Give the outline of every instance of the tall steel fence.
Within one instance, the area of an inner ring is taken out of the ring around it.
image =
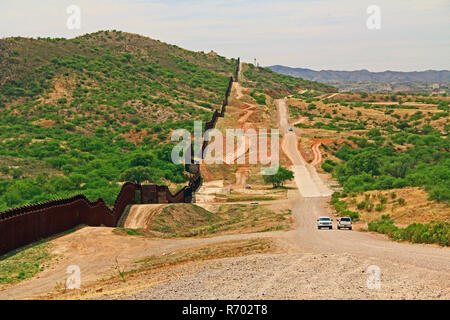
[[[192,201],[193,194],[200,187],[202,180],[198,164],[192,164],[197,167],[186,186],[173,195],[167,186],[153,185],[141,185],[128,182],[123,185],[111,210],[101,198],[94,202],[89,201],[86,196],[82,194],[69,198],[54,200],[36,204],[28,205],[0,212],[0,255],[47,237],[67,231],[79,225],[116,227],[126,207],[132,204],[139,203],[188,203]],[[223,117],[227,106],[233,82],[238,80],[240,58],[238,58],[235,77],[230,79],[220,111],[215,110],[211,120],[205,124],[205,130],[214,128],[219,117]],[[206,147],[206,143],[202,143],[202,154]]]

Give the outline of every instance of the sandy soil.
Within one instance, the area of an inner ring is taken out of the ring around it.
[[[235,90],[235,93],[236,99],[241,99],[243,96],[243,89],[239,82],[235,82],[234,81],[233,86]]]
[[[236,182],[235,187],[240,188],[245,188],[247,183],[247,181],[249,174],[249,168],[247,167],[239,167],[236,172]]]

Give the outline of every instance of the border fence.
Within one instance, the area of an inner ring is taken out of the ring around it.
[[[0,213],[0,255],[47,237],[67,231],[79,225],[116,227],[127,206],[137,203],[192,203],[193,194],[201,186],[202,180],[199,164],[189,164],[190,172],[193,172],[188,184],[176,193],[172,194],[167,186],[153,185],[144,185],[127,182],[123,185],[111,210],[102,199],[93,202],[89,201],[85,195],[79,195],[69,198],[55,200],[14,208]],[[223,117],[225,113],[233,83],[238,81],[240,61],[238,57],[234,80],[231,76],[220,111],[215,110],[210,121],[205,124],[205,130],[214,128],[219,117]],[[207,141],[203,141],[201,150],[203,154],[207,145]]]

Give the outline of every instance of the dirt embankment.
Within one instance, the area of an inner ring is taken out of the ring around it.
[[[266,205],[260,205],[216,203],[207,205],[208,210],[194,204],[143,205],[136,205],[132,207],[128,216],[124,224],[125,230],[118,230],[119,234],[134,234],[166,238],[173,237],[214,236],[221,234],[229,234],[246,233],[264,231],[290,229],[293,223],[291,212],[282,205],[276,208],[272,208],[270,204]],[[126,230],[131,227],[134,230]]]
[[[123,225],[124,228],[133,229],[150,229],[153,223],[154,217],[163,209],[164,205],[162,204],[150,204],[148,205],[136,205],[132,206],[125,221]]]

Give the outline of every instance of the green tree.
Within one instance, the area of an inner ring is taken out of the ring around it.
[[[145,167],[139,166],[137,167],[133,167],[125,171],[121,174],[121,179],[124,181],[130,181],[134,183],[139,184],[144,181],[151,180],[152,180],[152,174],[150,169]]]
[[[14,179],[19,179],[23,174],[23,170],[19,168],[14,168],[12,171],[13,180]]]
[[[280,187],[285,183],[283,182],[290,180],[294,178],[294,173],[291,171],[282,167],[279,167],[279,169],[277,173],[273,175],[267,175],[263,176],[264,182],[267,183],[272,183],[274,188]]]
[[[151,165],[151,164],[154,159],[153,155],[148,153],[138,153],[133,156],[130,163],[132,167],[142,166],[146,167]]]

